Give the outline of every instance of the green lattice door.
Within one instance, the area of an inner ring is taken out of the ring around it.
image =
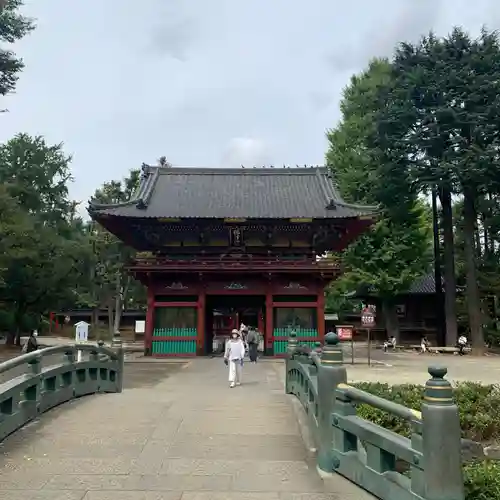
[[[279,307],[274,309],[273,347],[274,355],[280,356],[286,354],[289,336],[292,330],[296,333],[299,344],[305,344],[313,348],[318,339],[318,331],[316,326],[317,320],[317,313],[315,308],[311,307],[297,307],[293,308]]]
[[[152,356],[189,356],[196,355],[197,333],[197,311],[196,307],[160,307],[155,309],[155,318],[152,345]]]

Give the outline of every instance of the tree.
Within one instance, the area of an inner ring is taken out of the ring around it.
[[[341,105],[342,119],[338,126],[327,133],[329,148],[326,157],[341,193],[347,201],[380,205],[379,218],[370,232],[348,247],[342,257],[345,273],[339,281],[333,284],[334,288],[357,289],[367,287],[381,299],[388,334],[399,338],[399,328],[395,305],[396,296],[409,290],[414,281],[428,270],[430,243],[430,223],[427,210],[418,199],[404,172],[397,178],[393,174],[390,184],[381,176],[380,162],[388,160],[381,151],[373,147],[371,142],[374,126],[374,117],[385,96],[391,77],[391,66],[386,60],[373,60],[365,72],[352,78],[349,86],[345,89]]]
[[[21,332],[26,329],[27,321],[34,327],[38,326],[41,315],[63,304],[73,301],[73,289],[78,278],[78,265],[83,255],[84,247],[78,239],[67,239],[59,235],[52,227],[40,225],[35,217],[24,210],[20,202],[11,196],[6,187],[2,185],[0,193],[0,302],[10,311],[12,319],[9,332],[8,343],[19,342]]]
[[[109,330],[111,334],[119,331],[122,313],[126,305],[131,305],[134,301],[145,303],[144,290],[141,284],[132,279],[130,275],[126,272],[125,265],[135,254],[134,250],[126,246],[117,238],[96,223],[90,223],[89,232],[94,252],[94,258],[93,265],[90,269],[92,285],[89,296],[89,304],[97,311],[100,307],[107,306],[109,321]],[[119,203],[129,200],[138,187],[140,179],[140,170],[131,170],[128,177],[121,181],[111,181],[106,183],[94,193],[94,199],[101,203],[112,204]],[[96,322],[95,316],[93,320],[94,326]]]
[[[0,42],[3,44],[11,44],[25,36],[32,31],[35,27],[33,20],[19,14],[18,11],[23,4],[22,0],[6,0],[0,10]],[[16,57],[13,51],[0,48],[0,95],[4,96],[13,91],[20,73],[24,67],[22,60]]]
[[[71,157],[66,155],[63,150],[63,144],[48,145],[42,136],[33,137],[26,134],[19,134],[0,147],[0,183],[7,183],[9,194],[29,213],[35,215],[38,220],[53,227],[67,224],[71,218],[73,202],[69,199],[68,184],[72,179],[70,171]]]
[[[484,350],[475,236],[477,232],[477,210],[480,200],[486,192],[497,192],[500,179],[498,147],[500,132],[497,118],[500,112],[500,82],[497,77],[500,67],[500,48],[497,34],[483,30],[479,38],[474,40],[457,27],[448,37],[440,39],[431,34],[415,45],[404,43],[397,49],[393,62],[392,82],[388,97],[377,118],[377,145],[388,154],[393,161],[398,161],[424,192],[438,187],[444,216],[445,284],[448,307],[456,289],[452,265],[454,261],[451,202],[453,192],[464,197],[464,250],[466,273],[466,292],[470,331],[473,347],[476,352]],[[457,332],[450,332],[447,326],[447,342],[455,340]],[[452,312],[447,309],[448,326]]]
[[[0,230],[0,238],[3,242],[2,285],[0,293],[0,302],[12,313],[14,329],[8,340],[13,343],[16,332],[18,343],[20,334],[26,327],[27,317],[34,324],[40,323],[40,315],[74,301],[75,287],[79,277],[79,263],[85,258],[84,253],[88,248],[78,227],[79,222],[74,215],[75,205],[68,198],[69,166],[70,158],[63,153],[61,145],[50,146],[40,137],[31,137],[25,134],[20,134],[0,147],[0,175],[3,220]]]

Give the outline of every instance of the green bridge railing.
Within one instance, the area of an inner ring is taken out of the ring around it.
[[[286,364],[286,392],[295,395],[300,401],[307,415],[309,427],[317,449],[317,465],[320,472],[327,475],[338,473],[382,500],[464,500],[465,496],[462,470],[461,435],[458,409],[454,402],[451,384],[444,377],[448,371],[442,367],[429,368],[430,380],[426,383],[421,412],[370,394],[347,384],[347,374],[338,337],[332,333],[325,336],[326,343],[320,355],[317,351],[307,355],[300,347],[294,334],[290,334]],[[385,411],[410,422],[412,429],[411,439],[404,437],[357,416],[357,405],[363,403]],[[400,467],[405,462],[407,467]]]
[[[6,380],[0,383],[0,441],[35,418],[40,414],[60,404],[81,396],[97,393],[108,393],[122,392],[123,382],[124,353],[122,348],[115,350],[106,348],[101,341],[98,345],[69,345],[45,348],[28,354],[21,355],[0,364],[0,376]],[[76,361],[77,351],[82,351],[82,361]]]

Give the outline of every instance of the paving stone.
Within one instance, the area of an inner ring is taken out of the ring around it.
[[[238,459],[287,460],[301,460],[307,458],[304,446],[298,435],[262,436],[254,436],[240,435],[236,438],[232,435],[218,435],[208,436],[203,439],[197,436],[187,435],[180,435],[167,450],[167,457],[202,458],[227,459],[234,460]]]
[[[181,500],[182,492],[163,492],[141,491],[89,491],[83,499],[84,500]]]
[[[168,459],[164,461],[162,465],[161,474],[166,474],[173,475],[177,474],[194,475],[215,475],[222,474],[235,476],[239,474],[246,474],[249,476],[264,474],[276,474],[283,478],[291,477],[297,474],[311,474],[309,467],[302,461],[283,461],[237,460],[186,459]]]
[[[232,476],[224,475],[174,475],[170,476],[166,475],[93,475],[69,476],[59,475],[53,477],[45,487],[46,488],[65,490],[110,490],[163,491],[178,491],[227,490],[231,489]]]
[[[303,473],[285,474],[279,474],[275,472],[257,475],[250,473],[251,474],[242,473],[237,475],[234,479],[232,484],[234,489],[240,491],[274,491],[281,492],[288,491],[295,492],[299,491],[314,492],[324,492],[322,480],[317,476],[311,473],[313,471],[304,471]]]
[[[49,480],[51,476],[44,474],[34,473],[27,476],[20,474],[16,471],[12,471],[2,467],[0,475],[0,491],[7,490],[22,490],[28,487],[33,490],[41,489]]]
[[[0,489],[0,500],[83,500],[86,494],[86,491],[74,491],[40,490],[8,490]]]
[[[229,418],[223,414],[218,417],[214,417],[204,420],[197,418],[184,419],[178,430],[179,434],[203,434],[207,435],[216,434],[235,435],[233,434],[260,436],[268,435],[291,434],[299,431],[296,421],[290,418],[276,421],[267,421],[263,419],[256,418],[257,422],[250,422],[237,417]]]
[[[324,493],[323,485],[314,467],[307,465],[308,455],[301,438],[289,399],[283,392],[274,389],[279,386],[278,375],[270,363],[245,368],[245,383],[231,391],[227,386],[227,371],[219,361],[199,359],[192,363],[189,368],[152,385],[135,389],[126,389],[123,393],[84,398],[50,412],[4,441],[0,446],[0,500],[46,500],[337,500],[360,499],[365,497],[349,497],[351,491],[360,492],[355,486],[342,487],[342,497]],[[29,491],[23,490],[29,480]]]
[[[257,493],[251,492],[231,491],[233,492],[185,492],[180,500],[280,500],[277,492],[261,492]]]
[[[6,470],[15,471],[21,474],[96,474],[128,474],[132,468],[133,460],[120,458],[110,459],[76,458],[51,459],[47,458],[34,458],[16,462],[9,461],[1,464]],[[24,476],[25,478],[30,476]]]

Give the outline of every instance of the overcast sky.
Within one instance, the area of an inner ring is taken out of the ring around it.
[[[123,178],[128,170],[164,155],[175,165],[216,166],[303,164],[322,164],[326,147],[325,130],[339,119],[338,102],[351,74],[362,70],[372,56],[389,55],[398,40],[416,40],[431,29],[443,35],[459,24],[476,34],[484,23],[494,29],[500,27],[500,2],[496,0],[354,0],[343,2],[332,0],[53,0],[26,0],[25,13],[37,19],[37,29],[13,48],[27,63],[14,95],[7,99],[8,114],[1,116],[0,141],[20,132],[43,135],[52,143],[64,142],[66,151],[74,155],[72,196],[85,203],[96,187],[106,180]]]

